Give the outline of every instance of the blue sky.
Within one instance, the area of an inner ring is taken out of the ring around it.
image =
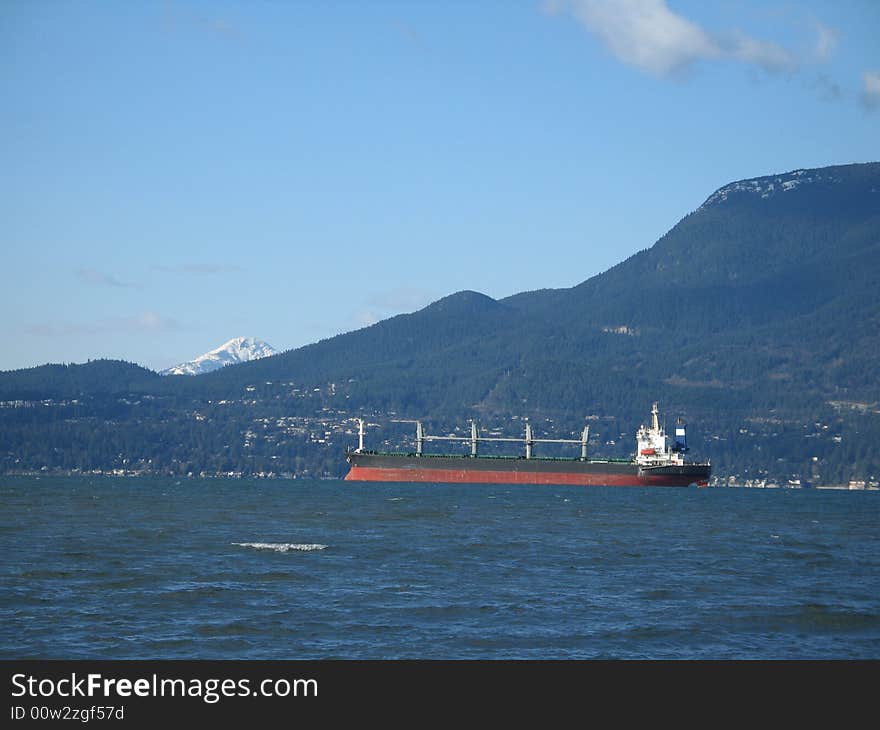
[[[498,298],[529,289],[572,286],[645,248],[728,181],[802,168],[880,159],[880,2],[783,2],[640,0],[372,2],[64,2],[9,0],[0,5],[0,164],[3,270],[0,370],[113,356],[159,369],[202,353],[235,336],[256,336],[281,349],[297,347],[425,304],[454,291],[470,288]]]

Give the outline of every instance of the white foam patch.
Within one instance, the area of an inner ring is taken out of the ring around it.
[[[307,552],[327,549],[328,545],[314,543],[310,544],[292,543],[273,543],[248,542],[244,543],[232,543],[233,545],[261,550],[270,550],[284,553],[292,551],[300,551]]]

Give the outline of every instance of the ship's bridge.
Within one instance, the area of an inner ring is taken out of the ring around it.
[[[665,428],[660,425],[658,403],[654,402],[652,406],[651,417],[651,423],[648,428],[643,424],[636,433],[637,446],[636,461],[641,465],[674,464],[683,464],[683,448],[679,448],[678,436],[676,436],[676,442],[673,448],[669,449]],[[682,439],[684,430],[682,426]],[[678,426],[675,433],[678,433]]]

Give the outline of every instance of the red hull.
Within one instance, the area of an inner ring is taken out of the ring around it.
[[[632,474],[598,474],[555,472],[542,472],[439,469],[419,468],[382,468],[357,466],[353,465],[345,479],[351,481],[390,482],[469,483],[549,485],[608,486],[688,486],[690,482],[675,482],[668,476],[639,476]]]

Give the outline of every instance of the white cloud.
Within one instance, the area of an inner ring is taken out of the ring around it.
[[[880,72],[876,71],[867,71],[863,73],[862,100],[863,104],[867,109],[872,110],[880,106]]]
[[[548,12],[568,11],[590,32],[602,40],[617,58],[623,62],[659,77],[666,77],[680,74],[697,61],[731,59],[759,67],[768,72],[791,71],[797,66],[793,55],[777,44],[757,39],[738,31],[732,31],[725,34],[710,33],[697,23],[671,10],[665,0],[550,0],[542,7]]]
[[[660,76],[665,76],[682,69],[698,59],[717,57],[721,52],[710,36],[699,26],[671,11],[663,0],[622,0],[618,2],[605,2],[601,0],[576,0],[570,7],[572,14],[585,26],[602,40],[621,61]]]

